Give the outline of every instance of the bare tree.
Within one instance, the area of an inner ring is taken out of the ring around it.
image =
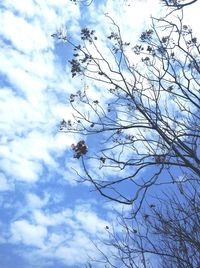
[[[177,8],[179,9],[184,7],[187,6],[191,5],[198,1],[199,0],[161,0],[162,3],[168,7]],[[87,6],[90,6],[92,4],[93,0],[69,0],[72,2],[76,4],[83,4]],[[124,0],[125,3],[128,0]],[[112,0],[114,1],[116,0]],[[133,1],[135,0],[131,0]]]
[[[163,2],[166,6],[180,9],[187,6],[191,5],[198,1],[199,0],[161,0],[161,2]]]
[[[140,211],[137,217],[129,219],[122,213],[118,217],[118,227],[116,232],[115,227],[106,227],[108,234],[108,241],[103,242],[108,246],[109,250],[103,252],[99,246],[96,246],[101,254],[102,258],[91,261],[91,268],[93,263],[101,263],[105,267],[109,267],[148,268],[152,267],[173,268],[198,268],[200,264],[200,196],[197,190],[199,183],[184,185],[179,185],[173,195],[164,193],[162,198],[156,199],[156,203],[148,204],[144,212]],[[120,225],[121,231],[118,230]]]
[[[141,34],[139,43],[132,47],[130,43],[123,41],[120,29],[114,21],[109,17],[114,29],[108,37],[108,42],[109,59],[99,50],[97,37],[95,31],[84,28],[81,32],[81,37],[83,44],[75,45],[67,37],[63,38],[74,47],[74,58],[70,60],[72,76],[80,75],[85,78],[97,81],[107,100],[101,106],[101,100],[90,99],[86,89],[80,90],[70,96],[70,102],[75,112],[74,121],[61,122],[61,131],[79,133],[87,136],[96,135],[97,139],[105,140],[100,149],[94,155],[84,154],[86,158],[96,159],[102,168],[117,170],[117,175],[102,178],[91,175],[84,159],[80,154],[86,175],[83,179],[90,181],[101,194],[113,200],[126,204],[131,204],[139,199],[139,207],[148,189],[153,185],[172,183],[177,181],[198,180],[200,175],[199,141],[200,135],[199,125],[200,121],[199,110],[200,106],[199,89],[200,60],[199,53],[199,42],[188,25],[183,24],[183,11],[161,19],[152,18],[152,28],[145,31]],[[127,185],[133,189],[132,195],[120,192],[118,185]],[[83,111],[79,109],[80,105],[84,106]],[[145,178],[141,174],[145,171]],[[129,60],[132,56],[134,61]]]
[[[61,122],[60,131],[68,133],[78,133],[85,137],[72,147],[75,157],[81,161],[85,174],[81,180],[90,182],[100,194],[111,200],[124,204],[134,205],[128,216],[123,214],[119,215],[118,221],[121,231],[113,226],[106,226],[109,236],[108,241],[102,241],[110,248],[110,252],[103,252],[100,245],[95,245],[102,255],[102,259],[98,260],[105,267],[121,267],[148,268],[152,267],[177,268],[200,268],[200,212],[199,208],[200,148],[200,48],[199,43],[190,26],[184,22],[184,8],[198,1],[173,1],[163,0],[166,6],[176,8],[163,18],[152,18],[152,27],[143,31],[137,44],[132,44],[128,41],[123,39],[123,34],[115,21],[107,15],[106,16],[113,29],[104,41],[105,47],[102,48],[98,35],[93,29],[83,28],[81,32],[81,42],[77,45],[67,36],[57,32],[54,36],[67,42],[74,50],[73,58],[70,60],[72,77],[81,76],[87,84],[69,96],[69,101],[74,111],[74,119]],[[88,81],[93,81],[104,97],[100,99],[90,97],[90,86]],[[172,194],[159,194],[154,202],[149,203],[151,194],[157,189],[164,190],[167,184]],[[91,138],[95,149],[91,151]],[[97,172],[92,172],[93,168],[97,168]],[[87,267],[92,267],[91,261]]]
[[[107,36],[106,48],[101,52],[96,32],[84,27],[81,32],[81,44],[76,45],[67,36],[63,37],[59,33],[54,35],[58,38],[62,38],[73,47],[74,57],[70,60],[72,77],[79,76],[95,81],[105,97],[104,101],[90,98],[88,93],[90,89],[85,87],[70,95],[70,103],[74,110],[74,120],[61,121],[61,131],[81,134],[87,137],[87,142],[91,142],[89,136],[94,135],[98,143],[95,153],[89,154],[90,149],[80,156],[85,172],[84,180],[90,181],[102,195],[112,200],[126,204],[138,204],[136,211],[140,209],[142,202],[152,185],[156,186],[191,180],[199,180],[200,172],[200,153],[199,149],[200,135],[200,93],[199,89],[200,68],[199,43],[190,26],[183,23],[183,11],[182,9],[162,18],[152,18],[152,27],[143,32],[138,43],[134,46],[123,40],[121,30],[112,18],[106,15],[113,28],[112,32]],[[92,160],[97,162],[102,170],[110,169],[113,173],[109,176],[94,175],[88,168],[87,161]],[[131,189],[131,193],[126,191],[121,189]]]

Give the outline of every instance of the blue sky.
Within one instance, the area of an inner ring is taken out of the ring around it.
[[[123,1],[97,1],[88,8],[81,5],[75,5],[68,0],[3,0],[0,4],[0,44],[1,48],[0,61],[0,129],[1,133],[0,140],[0,267],[9,268],[83,267],[88,259],[88,253],[92,256],[98,258],[98,253],[91,242],[99,238],[103,239],[107,237],[105,228],[114,218],[113,209],[120,209],[118,205],[109,203],[93,192],[88,184],[80,184],[76,182],[77,176],[72,170],[75,169],[82,174],[78,159],[74,159],[70,146],[80,138],[76,135],[68,135],[59,132],[59,123],[63,118],[67,119],[72,117],[72,111],[66,100],[70,93],[75,92],[83,85],[80,79],[72,79],[69,66],[67,60],[71,53],[70,47],[60,43],[56,44],[50,35],[61,28],[66,30],[72,40],[78,40],[81,27],[89,25],[96,30],[102,41],[101,45],[103,50],[106,45],[103,41],[105,32],[109,32],[110,26],[104,15],[107,11],[117,21],[122,30],[124,38],[134,43],[146,25],[150,22],[149,18],[151,14],[155,15],[162,11],[156,0],[153,6],[151,0],[137,1],[128,7],[128,3],[121,5]],[[90,96],[99,99],[104,98],[102,94],[91,81],[90,88]],[[197,32],[196,22],[186,15]],[[98,167],[93,167],[91,162],[91,170],[96,171]],[[94,142],[91,146],[95,147],[99,145]],[[191,12],[196,12],[197,8]]]

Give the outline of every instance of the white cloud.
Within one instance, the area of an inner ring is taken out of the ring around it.
[[[53,31],[61,26],[66,24],[66,22],[70,21],[69,29],[73,31],[74,35],[78,32],[79,28],[79,23],[78,21],[80,17],[80,11],[78,5],[73,5],[70,1],[66,0],[53,1],[51,0],[39,0],[35,1],[29,0],[24,3],[21,2],[23,1],[17,0],[14,2],[11,0],[9,0],[2,4],[12,12],[20,15],[18,16],[23,18],[29,22],[34,24],[42,29],[46,35],[50,37]]]
[[[10,189],[10,185],[8,183],[6,176],[2,173],[0,173],[0,192],[3,191],[11,190]]]
[[[18,137],[11,141],[3,142],[6,144],[0,146],[0,151],[2,159],[0,159],[0,162],[4,171],[7,174],[16,178],[16,180],[21,180],[29,182],[33,182],[38,180],[43,171],[43,165],[45,164],[50,170],[54,170],[60,173],[62,177],[62,173],[59,164],[54,157],[61,155],[66,151],[67,147],[73,143],[74,139],[73,137],[69,138],[60,133],[56,134],[55,136],[44,133],[33,131],[26,135],[26,137]],[[6,142],[9,142],[9,146],[7,146]],[[69,176],[68,181],[72,180]],[[63,177],[65,172],[63,171]]]
[[[33,193],[29,192],[26,197],[27,202],[28,206],[31,210],[39,208],[41,208],[47,204],[49,200],[49,195],[46,194],[44,197],[45,198],[41,198],[37,195]]]
[[[198,1],[193,4],[189,6],[187,6],[184,10],[183,23],[190,25],[194,33],[194,35],[199,35],[200,33],[199,26],[197,22],[197,17],[199,16],[200,2]]]
[[[11,0],[6,0],[6,4],[5,2],[6,7],[15,11],[20,12],[20,15],[28,16],[29,18],[33,16],[33,15],[36,11],[36,6],[32,0],[30,0],[23,2],[20,0],[15,0],[14,2]]]
[[[10,11],[5,11],[1,14],[0,19],[0,24],[5,26],[1,28],[0,34],[2,34],[6,39],[10,41],[15,48],[25,53],[29,53],[33,51],[36,51],[44,49],[49,46],[48,41],[46,35],[37,23],[29,23],[28,21],[21,17],[19,17],[15,15]]]
[[[25,220],[18,220],[20,221],[15,221],[11,226],[12,241],[15,243],[22,243],[26,245],[39,247],[40,248],[44,247],[44,242],[47,235],[47,230],[44,226],[34,225]]]
[[[33,183],[33,182],[37,181],[42,172],[42,165],[39,163],[25,159],[21,158],[16,158],[15,161],[14,161],[10,159],[4,159],[0,160],[0,165],[2,165],[4,171],[7,175],[12,176],[17,180],[27,182]]]
[[[89,203],[85,202],[82,204],[75,205],[73,209],[66,208],[60,208],[58,212],[53,212],[47,208],[49,203],[49,196],[47,195],[43,198],[41,198],[35,194],[29,193],[27,196],[23,215],[17,217],[21,218],[13,221],[10,226],[10,235],[9,242],[15,244],[22,244],[29,247],[26,255],[23,251],[23,258],[29,258],[29,262],[34,258],[44,260],[54,259],[68,265],[84,265],[88,260],[88,256],[93,256],[94,258],[98,258],[99,253],[95,248],[91,240],[95,243],[97,243],[97,237],[103,239],[107,237],[105,226],[109,224],[97,213],[95,207]]]
[[[88,256],[95,255],[94,252],[94,248],[92,245],[90,240],[83,232],[77,231],[74,237],[70,240],[68,245],[62,246],[58,248],[55,252],[55,256],[63,261],[65,264],[70,265],[78,265],[82,264],[82,265],[86,264],[88,260]],[[97,256],[97,252],[95,252],[96,254]]]
[[[82,227],[83,229],[89,233],[94,234],[92,235],[98,234],[100,235],[104,230],[105,226],[108,225],[108,222],[98,217],[96,213],[93,211],[91,211],[91,208],[87,206],[83,205],[83,206],[78,207],[75,212],[75,215],[76,219]]]
[[[67,225],[68,224],[68,220],[73,214],[70,208],[65,210],[57,213],[45,213],[42,211],[38,210],[34,210],[33,213],[33,218],[36,223],[45,226],[57,226],[63,224]]]
[[[78,20],[80,16],[79,7],[67,1],[58,1],[54,2],[50,1],[26,1],[25,6],[19,1],[12,2],[8,0],[2,4],[8,9],[2,9],[0,19],[3,26],[0,30],[0,34],[3,38],[0,44],[2,48],[2,52],[0,56],[0,71],[9,83],[9,87],[2,87],[0,94],[0,111],[1,115],[0,124],[1,133],[3,133],[2,142],[0,146],[1,157],[5,159],[0,160],[3,165],[3,169],[6,174],[16,177],[16,180],[20,180],[28,182],[34,182],[39,179],[43,171],[42,163],[49,166],[50,169],[58,169],[58,164],[55,158],[62,155],[68,146],[75,141],[73,137],[67,138],[60,134],[55,134],[59,122],[65,115],[65,109],[61,103],[63,101],[56,95],[66,93],[67,82],[65,78],[65,73],[60,64],[56,59],[54,53],[54,41],[51,35],[61,23],[70,20],[77,28],[73,30],[78,30]],[[67,9],[69,13],[66,19],[66,15]],[[73,84],[67,87],[73,88]],[[4,43],[4,38],[8,41]]]

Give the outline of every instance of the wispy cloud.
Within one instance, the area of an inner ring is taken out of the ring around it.
[[[78,204],[72,209],[68,208],[59,208],[59,211],[55,212],[51,211],[48,206],[48,196],[42,199],[30,192],[27,196],[27,206],[26,211],[23,212],[25,213],[11,223],[9,231],[9,238],[8,242],[15,245],[27,246],[27,251],[38,259],[53,259],[58,260],[68,265],[77,265],[86,263],[89,255],[94,257],[98,257],[98,253],[94,248],[90,240],[96,241],[97,237],[102,239],[108,237],[104,227],[109,224],[109,223],[101,218],[95,207],[88,203]],[[26,260],[26,254],[21,254]]]
[[[1,44],[2,52],[0,57],[1,65],[0,69],[4,84],[1,89],[0,98],[1,106],[0,110],[2,116],[0,124],[3,136],[3,143],[0,148],[2,160],[0,160],[4,171],[6,175],[15,177],[15,179],[30,182],[37,181],[43,172],[43,164],[56,168],[57,164],[51,154],[57,155],[64,151],[66,145],[72,144],[72,139],[60,137],[62,136],[54,132],[58,130],[57,125],[61,117],[61,111],[65,111],[62,104],[63,100],[59,99],[58,92],[66,91],[67,85],[65,81],[65,73],[57,59],[54,53],[54,44],[51,36],[52,32],[56,31],[56,27],[62,23],[64,19],[70,20],[73,25],[78,25],[78,19],[80,15],[78,7],[74,5],[69,5],[69,1],[59,1],[55,4],[50,2],[43,2],[34,3],[30,1],[23,7],[20,1],[15,2],[7,1],[5,8],[2,8],[0,18],[2,27],[0,33],[3,38]],[[63,17],[65,9],[71,12],[67,18]]]

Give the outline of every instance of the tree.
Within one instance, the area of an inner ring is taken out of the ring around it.
[[[91,182],[99,193],[109,199],[123,204],[134,205],[128,216],[123,214],[119,215],[118,223],[121,227],[121,232],[117,229],[107,226],[109,240],[105,242],[111,249],[110,254],[102,251],[100,247],[96,245],[103,257],[100,261],[107,267],[170,267],[199,268],[200,236],[199,194],[198,193],[200,172],[200,152],[199,148],[200,140],[200,93],[199,89],[200,68],[199,43],[191,28],[184,21],[184,8],[198,1],[173,1],[163,0],[165,5],[173,8],[171,12],[162,18],[152,18],[152,27],[142,32],[139,42],[133,45],[127,40],[123,40],[123,34],[115,21],[107,15],[106,16],[112,25],[113,29],[107,37],[106,48],[102,48],[98,38],[98,34],[93,29],[83,28],[81,32],[81,44],[76,44],[66,36],[56,34],[56,38],[61,38],[73,47],[74,52],[73,57],[70,61],[72,77],[83,76],[85,83],[91,79],[103,92],[105,99],[101,100],[90,97],[90,89],[87,85],[70,96],[70,103],[74,111],[74,120],[62,121],[60,131],[81,134],[88,139],[82,140],[72,147],[75,153],[74,157],[81,160],[86,175],[81,180]],[[150,194],[159,187],[160,192],[166,184],[173,193],[166,195],[157,191],[158,196],[155,203],[150,203]],[[91,167],[88,163],[92,158],[93,166],[99,166],[101,170],[111,170],[110,173],[101,174],[92,172]],[[93,153],[90,149],[90,136],[102,141]]]
[[[198,184],[190,184],[183,188],[180,183],[177,190],[172,195],[164,194],[163,199],[155,200],[156,204],[149,204],[145,211],[141,211],[137,218],[128,219],[123,213],[118,216],[118,224],[121,228],[116,231],[114,227],[107,227],[108,235],[108,241],[104,242],[111,251],[103,252],[100,247],[96,245],[102,256],[99,260],[92,260],[90,265],[100,263],[106,267],[148,268],[152,267],[173,268],[198,268],[200,264],[200,196],[197,190]]]
[[[180,9],[187,6],[191,5],[198,1],[199,0],[162,0],[160,1],[164,2],[165,5],[169,7],[174,7]]]
[[[120,29],[113,19],[106,15],[108,19],[113,26],[113,30],[107,38],[107,46],[103,53],[98,46],[98,39],[95,31],[84,27],[81,31],[81,44],[76,45],[67,37],[61,37],[74,48],[74,57],[70,60],[72,77],[80,76],[97,82],[106,99],[101,105],[101,100],[91,99],[88,95],[88,89],[79,90],[70,96],[70,103],[74,110],[74,121],[62,122],[60,129],[64,132],[78,133],[88,137],[88,142],[91,135],[95,135],[97,139],[104,140],[103,146],[92,155],[88,153],[80,156],[86,176],[82,179],[91,182],[102,195],[112,200],[125,204],[137,204],[137,209],[140,208],[147,192],[153,186],[157,186],[176,183],[178,181],[199,180],[200,172],[200,156],[199,152],[200,132],[200,118],[199,113],[200,105],[199,80],[200,68],[199,43],[189,26],[183,23],[183,10],[179,10],[163,18],[152,18],[152,27],[141,34],[140,41],[134,46],[123,40]],[[86,161],[92,159],[97,161],[102,169],[118,170],[114,176],[102,177],[91,174]],[[122,190],[123,185],[132,189],[132,195]]]
[[[168,7],[176,8],[180,9],[186,6],[192,5],[193,4],[199,0],[161,0],[162,3]],[[72,2],[76,4],[80,3],[81,4],[87,5],[88,6],[92,4],[93,0],[69,0]],[[128,0],[124,0],[125,2]]]

